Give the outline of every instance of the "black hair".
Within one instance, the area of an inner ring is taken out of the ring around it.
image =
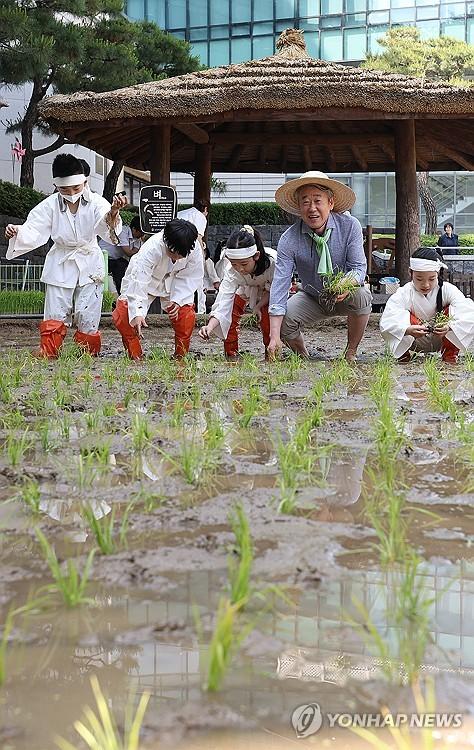
[[[269,256],[266,254],[261,235],[257,230],[253,229],[253,234],[244,227],[242,227],[231,234],[227,241],[227,245],[228,249],[246,248],[256,244],[257,250],[260,254],[258,259],[256,262],[256,266],[253,275],[256,276],[263,274],[270,264]]]
[[[163,238],[169,250],[178,254],[184,257],[188,256],[197,239],[198,235],[196,227],[191,223],[182,219],[173,219],[166,224],[164,230]]]
[[[130,224],[130,229],[136,229],[142,231],[141,227],[140,218],[137,214],[136,216],[135,216],[131,219]]]
[[[90,166],[89,165],[85,159],[80,158],[79,160],[81,163],[82,164],[84,173],[86,177],[89,177],[91,170]]]
[[[227,241],[228,240],[224,239],[217,242],[214,252],[214,263],[216,263],[220,260],[223,249],[226,247]]]
[[[453,231],[454,233],[454,227],[452,223],[448,222],[446,223],[445,223],[443,227],[444,231],[446,231],[446,229],[449,225]]]
[[[427,248],[420,248],[413,253],[412,257],[417,258],[434,261],[443,260],[443,255],[441,249]],[[442,290],[444,278],[443,277],[443,268],[441,268],[438,273],[438,291],[436,301],[436,311],[440,313],[443,309],[442,296]]]
[[[77,158],[72,154],[58,154],[54,159],[52,165],[52,173],[53,177],[66,177],[77,174],[83,174],[85,178],[84,166],[81,160]]]
[[[205,199],[198,199],[194,201],[193,206],[194,207],[201,212],[204,213],[204,212],[206,208],[210,211],[210,201]]]

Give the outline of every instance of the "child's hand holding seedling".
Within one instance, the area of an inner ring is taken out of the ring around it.
[[[433,333],[439,336],[444,336],[448,332],[450,327],[449,324],[453,316],[447,315],[443,312],[438,312],[433,318],[428,321],[424,321],[423,325],[424,325],[429,333]]]
[[[414,337],[415,338],[420,338],[426,335],[428,331],[427,327],[423,324],[412,325],[408,326],[405,332],[405,335]]]

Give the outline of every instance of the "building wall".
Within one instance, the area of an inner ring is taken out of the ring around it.
[[[14,182],[19,185],[20,171],[20,164],[15,161],[13,174],[11,151],[11,145],[14,141],[16,135],[20,138],[19,134],[8,134],[6,132],[8,121],[15,121],[19,114],[23,114],[28,103],[31,93],[31,84],[18,87],[0,86],[0,98],[5,100],[9,106],[0,110],[0,180]],[[52,192],[51,165],[56,153],[72,153],[79,158],[85,159],[91,167],[90,184],[93,191],[102,192],[104,180],[103,173],[107,168],[104,158],[95,154],[92,150],[76,144],[66,144],[61,149],[39,157],[35,160],[34,175],[34,185],[36,189],[48,194]],[[54,141],[56,135],[46,136],[36,130],[33,141],[34,148],[42,148]]]

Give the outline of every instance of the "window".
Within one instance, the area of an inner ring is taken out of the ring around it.
[[[456,18],[464,18],[465,12],[465,3],[451,3],[448,5],[442,5],[440,10],[440,14],[442,19]]]
[[[438,7],[433,6],[417,8],[417,20],[434,19],[438,19]]]
[[[232,0],[231,7],[232,23],[247,22],[251,22],[251,0]]]
[[[253,58],[261,58],[275,54],[274,53],[274,47],[275,43],[274,36],[272,35],[270,36],[262,36],[257,38],[253,40]]]
[[[378,12],[369,12],[367,19],[369,25],[373,25],[388,24],[389,22],[389,11],[380,11]]]
[[[160,28],[165,29],[166,27],[166,13],[165,4],[164,0],[156,0],[153,2],[147,2],[146,8],[147,8],[146,16],[147,20],[155,22]]]
[[[210,39],[227,39],[229,35],[229,26],[214,26],[210,28]]]
[[[467,24],[467,40],[470,44],[474,44],[474,19],[468,19]]]
[[[214,25],[223,24],[229,24],[229,0],[210,0],[210,24]]]
[[[345,13],[356,13],[361,11],[364,12],[367,10],[367,0],[345,0]]]
[[[198,56],[200,60],[203,65],[209,65],[208,54],[208,47],[207,42],[198,42],[192,44],[191,49],[192,54]]]
[[[295,15],[295,4],[294,0],[275,0],[275,19],[293,19]]]
[[[95,157],[95,170],[96,174],[103,176],[104,174],[104,159],[105,158],[100,155],[96,154]]]
[[[352,28],[344,30],[344,59],[357,61],[365,59],[366,53],[366,32],[365,28]]]
[[[133,20],[143,20],[145,16],[144,4],[144,0],[128,0],[126,6],[126,12],[129,18]]]
[[[243,36],[249,36],[251,35],[250,28],[250,24],[241,24],[233,26],[232,25],[231,32],[234,37]]]
[[[357,27],[366,25],[366,13],[358,13],[356,14],[350,14],[345,17],[345,26],[353,26]]]
[[[402,23],[415,23],[415,9],[413,6],[412,8],[396,9],[392,9],[391,14],[391,22],[395,24]]]
[[[208,36],[208,27],[203,27],[199,28],[190,28],[190,42],[202,40],[203,41],[207,40]]]
[[[189,18],[191,27],[198,26],[203,26],[208,24],[208,7],[207,0],[192,0],[192,2],[189,2]]]
[[[273,34],[273,23],[253,23],[253,35],[260,35]]]
[[[298,11],[300,17],[315,16],[320,14],[320,0],[299,0],[299,7]]]
[[[334,15],[332,16],[320,17],[320,24],[321,28],[341,28],[342,16],[338,15]]]
[[[211,41],[209,45],[210,52],[209,53],[209,65],[212,67],[226,65],[229,63],[229,44],[228,40],[223,40],[221,41]]]
[[[305,33],[305,40],[308,52],[311,56],[315,58],[319,58],[320,54],[319,43],[319,33],[309,31]]]
[[[426,39],[438,37],[440,33],[440,23],[436,19],[431,21],[422,21],[417,23],[417,27],[420,32],[421,39]]]
[[[231,63],[238,63],[246,61],[251,59],[252,55],[251,46],[251,42],[250,38],[234,38],[231,42]]]
[[[464,20],[453,20],[441,22],[441,34],[447,36],[453,37],[461,40],[465,40],[465,25]]]
[[[375,26],[370,28],[368,32],[368,52],[374,54],[382,52],[382,49],[377,40],[383,36],[388,30],[386,26]]]
[[[174,1],[168,4],[168,28],[173,29],[186,27],[186,0],[172,0]]]
[[[273,0],[254,0],[254,21],[267,20],[273,20]]]
[[[343,0],[321,0],[321,15],[342,13],[343,9]]]
[[[339,61],[343,59],[342,38],[342,34],[340,30],[321,31],[321,58],[330,61]]]
[[[301,20],[299,24],[299,28],[303,30],[313,31],[319,29],[319,18],[306,18],[308,19]],[[305,33],[305,42],[307,39],[308,35],[309,34]]]

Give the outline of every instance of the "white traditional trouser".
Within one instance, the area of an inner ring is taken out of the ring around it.
[[[198,288],[197,293],[197,314],[206,314],[206,291],[202,288]]]
[[[72,289],[46,284],[46,290],[44,312],[44,320],[55,320],[64,322],[67,327],[75,326],[78,331],[87,334],[92,334],[98,331],[101,315],[103,291],[103,283],[94,283],[78,286]]]

